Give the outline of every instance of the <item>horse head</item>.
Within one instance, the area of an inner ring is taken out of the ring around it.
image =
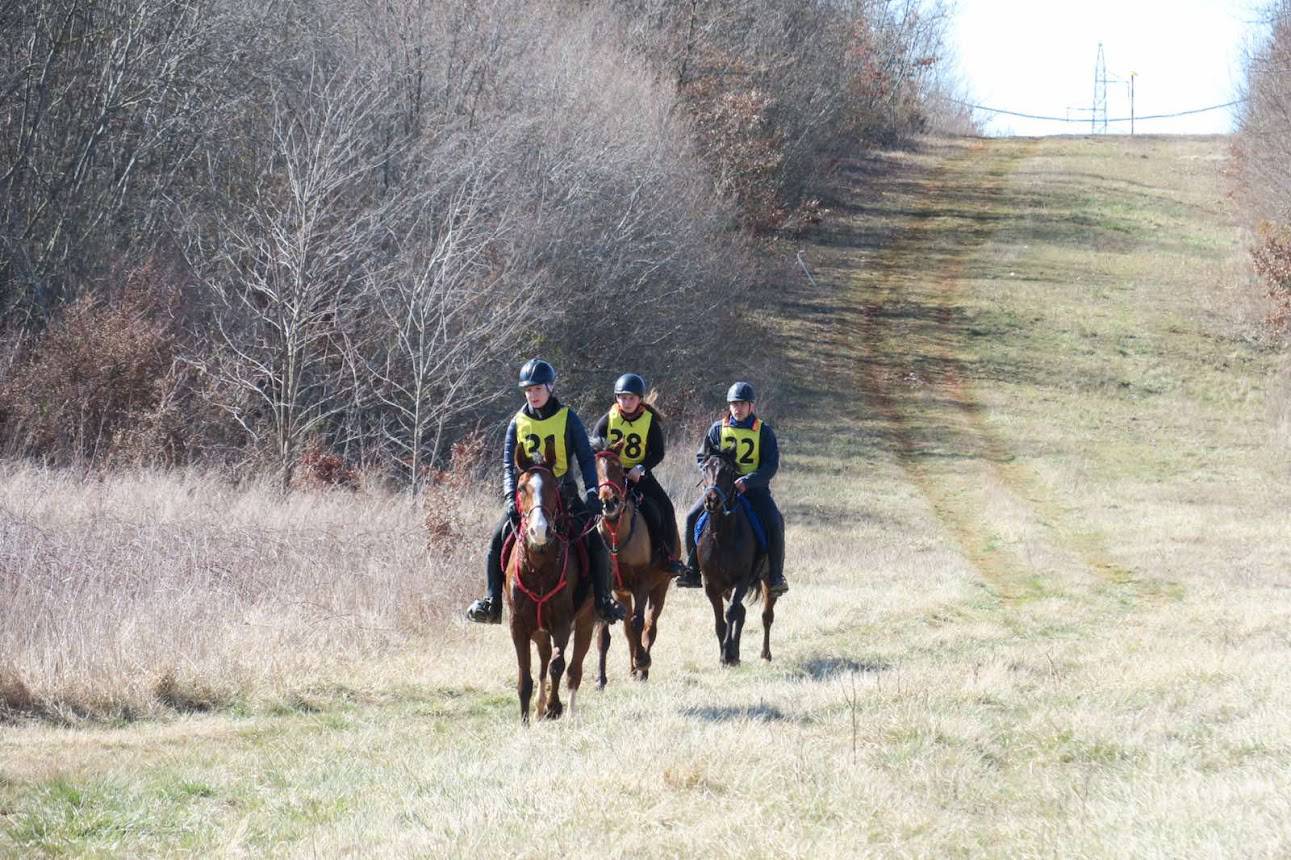
[[[723,450],[712,453],[706,458],[702,469],[704,476],[704,507],[711,515],[718,513],[729,514],[736,494],[735,483],[738,472],[734,451]]]
[[[517,445],[515,463],[519,472],[516,484],[516,509],[520,517],[522,538],[528,547],[537,550],[547,547],[556,537],[556,519],[560,503],[558,480],[548,465],[549,459],[540,452],[536,452],[531,456],[522,445]]]
[[[619,456],[624,442],[619,442],[611,445],[602,440],[597,441],[595,458],[599,497],[602,505],[603,517],[612,523],[618,519],[626,505],[627,489],[626,472],[623,467]]]

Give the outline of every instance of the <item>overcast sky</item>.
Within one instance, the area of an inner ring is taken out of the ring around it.
[[[977,104],[1025,113],[1086,119],[1080,124],[1045,122],[979,112],[989,134],[1021,134],[1088,133],[1098,44],[1102,42],[1108,77],[1126,80],[1135,72],[1135,116],[1185,111],[1234,100],[1242,80],[1243,52],[1259,32],[1260,0],[1083,0],[1079,2],[1055,2],[1043,0],[954,0],[955,18],[952,38],[969,92]],[[1137,133],[1225,133],[1234,129],[1231,109],[1186,117],[1135,122]],[[1127,117],[1130,112],[1128,83],[1107,84],[1108,118]],[[1129,123],[1113,123],[1108,130],[1129,133]]]

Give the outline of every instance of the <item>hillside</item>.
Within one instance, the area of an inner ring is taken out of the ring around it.
[[[513,690],[514,656],[505,630],[454,624],[403,653],[263,707],[252,706],[111,726],[61,728],[38,722],[0,726],[0,852],[87,853],[675,856],[1284,856],[1291,847],[1291,537],[1291,471],[1269,388],[1278,356],[1248,331],[1240,238],[1225,193],[1225,138],[1063,138],[947,141],[844,170],[829,219],[800,255],[811,272],[763,313],[789,354],[777,401],[765,404],[786,456],[775,488],[789,524],[787,572],[793,589],[778,606],[771,663],[719,669],[707,607],[696,592],[673,592],[664,613],[650,682],[630,683],[616,630],[609,689],[580,696],[577,718],[520,729]],[[695,492],[683,449],[673,451],[669,487],[679,501]],[[462,579],[474,587],[477,552]]]

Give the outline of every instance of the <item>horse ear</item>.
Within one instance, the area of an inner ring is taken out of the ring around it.
[[[616,455],[621,454],[624,447],[626,443],[626,439],[622,439],[610,447],[610,448]]]
[[[523,472],[528,470],[533,465],[528,455],[523,443],[517,443],[515,451],[514,461],[518,471]]]
[[[545,457],[545,463],[549,465],[553,465],[557,462],[555,441],[554,436],[549,436],[546,440],[543,453]]]

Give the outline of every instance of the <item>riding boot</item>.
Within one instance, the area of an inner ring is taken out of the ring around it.
[[[467,619],[476,623],[497,624],[501,622],[503,603],[502,594],[504,578],[501,562],[502,547],[507,534],[513,526],[512,518],[505,514],[503,519],[495,530],[486,559],[486,574],[487,590],[485,595],[472,603],[466,612]]]
[[[703,585],[697,562],[697,553],[694,533],[696,524],[704,509],[704,502],[702,498],[688,512],[684,537],[687,553],[687,561],[684,569],[674,582],[678,588],[699,588]]]
[[[773,595],[780,596],[790,589],[784,575],[784,528],[782,518],[767,528],[769,544],[767,558],[769,566],[769,575],[768,582],[770,591]]]
[[[694,551],[692,551],[680,574],[677,577],[675,581],[676,586],[682,588],[699,588],[703,586],[701,575],[697,565]]]
[[[610,579],[610,564],[608,558],[608,552],[599,535],[594,532],[586,537],[590,570],[596,607],[599,616],[606,622],[611,624],[624,618],[626,613],[623,607],[611,594]]]

